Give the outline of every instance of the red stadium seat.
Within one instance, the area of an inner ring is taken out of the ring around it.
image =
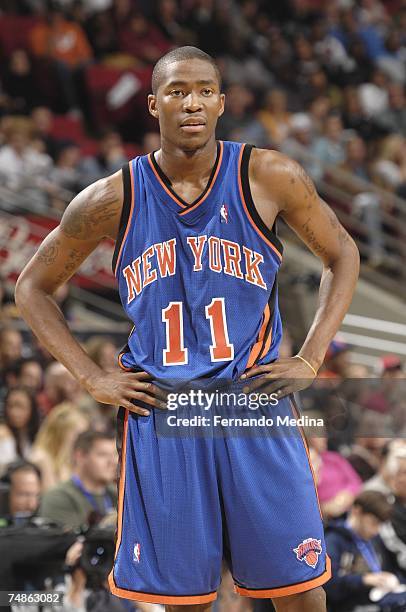
[[[30,16],[4,15],[0,17],[0,48],[5,56],[9,56],[16,49],[24,49],[28,52],[30,49],[30,33],[33,27],[39,22],[39,18]]]
[[[86,140],[86,136],[84,130],[81,119],[71,117],[64,115],[55,115],[51,131],[51,135],[57,139],[62,140],[64,139],[73,141],[79,144]]]

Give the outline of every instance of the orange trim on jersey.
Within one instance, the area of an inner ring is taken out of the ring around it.
[[[265,332],[270,316],[270,311],[269,304],[267,303],[264,310],[263,317],[263,321],[258,337],[258,341],[254,345],[251,350],[248,360],[247,364],[246,369],[251,367],[255,362],[260,354]]]
[[[306,452],[309,464],[313,479],[318,505],[321,519],[323,519],[320,502],[317,487],[314,469],[311,461],[309,448],[307,442],[302,426],[298,426]],[[293,412],[296,419],[300,418],[300,414],[293,403],[289,397],[289,401]]]
[[[284,597],[308,591],[323,585],[331,578],[331,561],[327,554],[326,556],[326,568],[322,575],[308,581],[274,589],[258,590],[251,590],[235,585],[234,588],[237,593],[243,596],[247,596],[253,598],[273,598]]]
[[[282,255],[276,247],[265,236],[254,222],[249,213],[247,205],[245,199],[242,187],[241,174],[241,166],[243,153],[245,148],[246,144],[243,144],[240,151],[238,163],[238,183],[241,200],[246,214],[252,226],[258,234],[265,242],[278,256],[282,261]]]
[[[125,353],[120,353],[118,357],[118,364],[122,370],[123,369],[125,371],[132,371],[132,368],[126,367],[122,362],[122,358],[124,354]]]
[[[151,603],[179,605],[188,605],[209,603],[213,601],[217,598],[217,593],[213,592],[205,595],[187,596],[175,596],[157,595],[148,593],[133,591],[119,588],[114,584],[115,583],[111,572],[108,579],[111,592],[116,596],[136,601]]]
[[[269,332],[265,342],[264,348],[261,353],[259,357],[259,359],[262,359],[268,352],[270,348],[272,340],[272,325],[269,330]]]
[[[192,206],[187,208],[182,213],[181,211],[180,216],[184,215],[195,209],[202,204],[209,195],[216,181],[222,162],[223,154],[223,150],[224,146],[222,141],[219,141],[220,147],[219,157],[216,170],[212,180],[209,188],[201,199]]]
[[[121,243],[119,252],[117,258],[116,266],[114,271],[114,275],[116,276],[122,252],[128,233],[131,223],[133,214],[134,204],[134,186],[133,165],[131,160],[129,163],[130,172],[131,192],[131,202],[130,211],[125,232]]]
[[[156,178],[166,192],[168,196],[169,196],[182,208],[186,208],[184,204],[171,192],[162,180],[155,168],[153,163],[152,160],[152,154],[151,152],[148,156],[148,161],[154,173]]]
[[[220,151],[215,174],[211,182],[209,189],[204,194],[192,207],[188,207],[184,205],[172,191],[168,189],[168,188],[162,180],[154,165],[152,161],[152,152],[148,156],[148,161],[157,179],[169,197],[170,197],[184,210],[179,214],[182,215],[186,214],[189,212],[196,209],[207,197],[210,193],[216,181],[221,164],[223,155],[223,150],[224,146],[222,141],[219,141],[220,147]]]
[[[126,450],[128,430],[128,417],[129,413],[126,409],[124,420],[123,436],[121,452],[121,459],[120,480],[119,484],[118,507],[117,536],[115,552],[115,559],[121,544],[122,534],[123,508],[124,503],[125,481],[126,455]]]

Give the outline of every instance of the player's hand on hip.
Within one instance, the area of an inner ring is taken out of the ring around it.
[[[152,378],[150,374],[144,371],[136,372],[126,372],[118,369],[118,371],[110,372],[101,371],[101,375],[91,378],[88,382],[87,389],[94,399],[99,402],[123,407],[135,413],[145,416],[149,415],[149,411],[138,403],[143,402],[155,408],[166,409],[166,393],[161,389],[150,382]]]
[[[306,388],[311,385],[316,376],[315,372],[304,362],[298,357],[280,359],[270,364],[255,366],[246,371],[241,377],[241,380],[247,380],[247,386],[243,388],[246,394],[258,391],[269,394],[276,394],[278,398],[282,398],[296,391]]]

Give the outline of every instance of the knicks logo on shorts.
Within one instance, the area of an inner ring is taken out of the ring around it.
[[[299,547],[292,549],[296,554],[297,559],[300,561],[305,561],[306,564],[314,569],[317,565],[319,556],[322,552],[321,540],[316,539],[312,538],[309,538],[302,541],[298,546]]]

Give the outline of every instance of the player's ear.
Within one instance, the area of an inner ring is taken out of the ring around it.
[[[157,107],[157,100],[155,95],[149,93],[148,98],[148,108],[150,113],[154,118],[158,119],[159,115],[159,113]]]
[[[220,94],[220,108],[218,116],[219,117],[224,113],[225,103],[225,94]]]

